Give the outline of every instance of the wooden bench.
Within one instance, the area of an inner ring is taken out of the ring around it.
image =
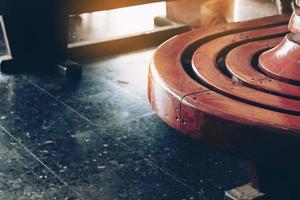
[[[179,131],[191,137],[202,140],[222,150],[247,160],[251,161],[252,185],[257,189],[270,195],[276,196],[280,199],[290,199],[290,193],[292,198],[299,197],[298,186],[300,163],[299,153],[300,149],[300,85],[286,82],[273,78],[262,72],[258,66],[258,58],[261,53],[278,44],[289,31],[287,25],[290,16],[276,16],[246,22],[236,23],[209,28],[203,28],[174,37],[162,45],[156,50],[150,68],[148,94],[150,102],[155,112],[167,123]]]

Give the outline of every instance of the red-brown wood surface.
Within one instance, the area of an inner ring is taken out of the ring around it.
[[[299,69],[300,65],[299,61],[300,55],[300,44],[293,41],[293,37],[297,37],[297,35],[293,33],[289,33],[279,45],[266,52],[260,56],[259,61],[259,65],[262,70],[270,76],[287,82],[296,83],[300,83],[300,71]]]
[[[186,49],[196,41],[207,40],[211,37],[216,37],[226,35],[226,32],[238,32],[246,30],[257,29],[267,26],[275,26],[272,24],[285,24],[288,22],[289,16],[278,16],[277,18],[271,17],[266,18],[263,20],[257,20],[229,25],[223,25],[208,29],[205,28],[197,30],[177,36],[161,45],[156,52],[150,67],[149,80],[149,87],[148,92],[149,100],[153,108],[162,119],[178,130],[180,130],[182,125],[180,114],[180,103],[183,98],[188,95],[209,90],[209,89],[202,85],[200,85],[189,76],[185,72],[181,63],[182,55]],[[194,133],[185,132],[189,135]],[[193,136],[198,138],[198,134]]]
[[[292,33],[287,34],[283,40],[275,47],[263,53],[259,58],[259,65],[260,69],[270,76],[283,81],[300,85],[300,71],[299,69],[300,65],[299,61],[300,55],[300,9],[298,5],[299,3],[298,1],[294,1],[294,7],[295,12],[293,13],[289,22],[288,28]]]
[[[230,51],[226,57],[226,65],[227,69],[236,80],[245,84],[249,86],[269,92],[283,95],[293,97],[299,99],[300,97],[300,86],[290,84],[273,79],[261,73],[258,73],[257,69],[254,68],[252,59],[257,52],[262,52],[264,49],[273,47],[279,43],[283,39],[280,37],[278,38],[253,42],[242,45]]]
[[[259,70],[258,66],[252,66],[252,62],[258,54],[278,44],[288,29],[287,27],[289,16],[276,16],[252,21],[205,29],[201,29],[180,35],[168,41],[158,48],[154,56],[149,75],[149,100],[154,109],[161,118],[173,127],[182,132],[195,138],[200,138],[224,150],[254,161],[277,165],[285,168],[296,169],[300,168],[300,159],[298,159],[298,153],[300,149],[300,115],[299,86],[287,83],[270,77]]]
[[[254,38],[259,38],[268,35],[282,33],[286,32],[287,28],[286,26],[279,26],[274,28],[262,29],[244,33],[244,35],[238,34],[229,35],[224,37],[219,38],[206,43],[195,51],[192,62],[193,68],[198,77],[202,79],[211,89],[215,89],[224,94],[235,97],[243,101],[250,101],[255,104],[258,104],[276,109],[281,109],[286,111],[297,112],[300,114],[300,101],[295,100],[274,95],[256,90],[246,86],[238,84],[221,72],[219,68],[221,68],[220,64],[218,64],[217,56],[219,52],[226,47],[231,44],[239,42],[249,37]]]

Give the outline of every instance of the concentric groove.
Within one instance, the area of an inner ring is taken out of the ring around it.
[[[206,36],[200,38],[187,46],[182,53],[181,58],[181,63],[183,67],[187,74],[192,78],[196,80],[198,79],[196,75],[191,69],[191,62],[193,55],[193,54],[196,50],[198,48],[203,45],[207,42],[224,36],[237,33],[241,33],[253,30],[256,30],[270,28],[283,25],[287,26],[287,21],[283,21],[269,24],[265,24],[243,28],[239,28],[228,30],[225,29],[223,32],[220,32]]]
[[[292,99],[300,100],[300,86],[291,84],[271,78],[267,75],[260,71],[259,72],[257,57],[264,51],[268,49],[272,46],[274,46],[280,42],[282,38],[274,38],[274,39],[259,41],[254,42],[245,44],[238,47],[229,52],[226,56],[226,68],[235,79],[239,81],[243,84],[261,91]],[[239,58],[243,57],[243,59]]]
[[[229,152],[236,153],[240,156],[253,161],[268,163],[272,163],[293,169],[300,167],[300,160],[298,154],[300,150],[300,86],[269,77],[259,69],[257,61],[260,54],[278,44],[288,31],[287,25],[289,16],[276,16],[257,20],[197,30],[174,37],[160,46],[155,53],[150,69],[149,78],[149,99],[153,108],[160,117],[170,125],[180,131],[194,138],[201,138],[206,142]],[[283,161],[278,164],[278,160]]]
[[[185,64],[185,69],[190,72],[191,70],[186,67],[188,66],[193,67],[194,73],[197,75],[192,77],[205,86],[235,99],[261,107],[294,115],[300,115],[300,102],[293,99],[282,97],[267,93],[260,92],[250,87],[246,87],[243,85],[238,84],[227,77],[224,71],[227,67],[218,65],[223,60],[219,55],[227,54],[226,52],[238,46],[248,42],[260,40],[264,40],[282,36],[286,34],[286,26],[276,26],[271,28],[263,29],[241,33],[231,34],[208,41],[197,49],[194,54],[190,65]]]
[[[259,93],[254,89],[245,85],[238,84],[221,73],[212,79],[217,79],[222,78],[224,82],[220,82],[221,89],[215,87],[211,84],[203,79],[202,75],[192,70],[192,65],[191,61],[197,48],[200,49],[209,44],[219,40],[223,40],[224,44],[212,44],[211,47],[218,47],[218,50],[214,50],[214,54],[213,58],[209,58],[204,54],[206,59],[213,61],[213,66],[217,63],[216,58],[224,48],[228,51],[246,43],[250,43],[259,40],[271,39],[274,37],[283,37],[287,32],[287,24],[289,16],[279,16],[277,17],[272,17],[246,22],[227,25],[208,29],[201,29],[180,35],[168,41],[159,47],[154,56],[153,62],[150,69],[150,74],[149,78],[155,79],[162,89],[166,88],[166,95],[165,99],[171,99],[170,106],[164,107],[159,107],[164,105],[151,97],[151,85],[149,85],[149,99],[151,104],[155,106],[154,110],[159,110],[158,114],[163,118],[169,112],[177,116],[175,124],[170,116],[165,119],[169,124],[176,127],[176,129],[180,129],[177,111],[166,111],[173,108],[171,105],[177,105],[179,99],[183,99],[193,94],[200,93],[209,89],[213,90],[233,99],[255,106],[296,116],[300,115],[300,103],[294,99],[286,98],[284,103],[280,103],[282,96],[277,96],[268,91]],[[251,91],[257,92],[258,96],[257,98],[253,95],[246,93]],[[221,71],[227,72],[226,67],[221,67]],[[227,87],[224,92],[222,85]],[[223,63],[223,58],[217,62]],[[171,96],[174,96],[174,100],[172,100]],[[225,75],[230,76],[230,74]]]

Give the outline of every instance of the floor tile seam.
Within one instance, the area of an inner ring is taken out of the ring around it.
[[[53,99],[57,102],[61,104],[77,115],[83,120],[87,122],[95,127],[97,127],[96,124],[86,117],[79,112],[75,109],[61,100],[56,97],[45,89],[41,87],[35,83],[29,80],[28,80],[30,84],[31,84]]]
[[[109,122],[107,125],[103,125],[99,126],[99,125],[83,115],[78,111],[71,106],[57,98],[52,94],[45,89],[41,87],[37,84],[29,80],[26,80],[31,84],[38,89],[53,99],[57,102],[61,104],[72,112],[76,114],[80,118],[91,125],[93,126],[87,129],[87,130],[103,128],[107,128],[112,126],[111,125]]]
[[[63,102],[47,91],[36,84],[29,80],[28,80],[31,84],[41,90],[48,95],[63,105],[68,108],[73,112],[80,116],[83,119],[95,127],[95,129],[91,129],[91,131],[93,130],[97,130],[111,127],[111,125],[107,124],[109,125],[101,126],[101,127],[90,120],[68,105]],[[157,166],[156,169],[160,170],[162,172],[172,178],[177,182],[181,183],[183,186],[187,188],[193,192],[197,192],[195,190],[191,189],[191,186],[185,184],[181,179],[176,177],[175,180],[171,174],[169,173],[165,173],[166,171],[161,168],[152,162],[154,164],[151,166]],[[129,149],[130,151],[131,147],[130,146],[125,143],[124,143],[116,138],[112,137],[112,136],[105,133],[104,133],[105,135],[118,142]],[[146,161],[146,160],[150,161],[144,155],[137,153],[139,152],[134,151],[139,157]],[[122,123],[119,124],[122,125]]]
[[[5,126],[0,125],[0,129],[1,129],[21,147],[35,160],[39,163],[45,168],[56,178],[64,185],[80,198],[82,199],[81,195],[71,186],[65,181],[56,173],[49,167],[36,155],[29,149],[17,138],[4,127]]]
[[[192,192],[198,195],[199,195],[197,191],[194,187],[195,186],[190,185],[186,183],[185,182],[183,179],[179,178],[171,173],[171,172],[168,171],[170,170],[165,169],[162,167],[158,166],[158,164],[152,159],[145,158],[146,162],[150,163],[149,164],[163,172],[165,175],[170,177],[174,180],[182,185],[188,189]],[[137,153],[139,154],[138,151]]]
[[[148,166],[154,169],[161,171],[163,174],[184,186],[184,187],[188,189],[192,192],[197,194],[198,196],[197,190],[192,186],[188,184],[186,184],[184,180],[173,175],[172,174],[169,170],[165,169],[164,168],[159,166],[155,160],[151,158],[148,158],[142,153],[137,152],[136,150],[127,144],[123,142],[119,139],[112,136],[104,132],[103,134],[104,134],[122,145],[124,147],[130,152],[134,153],[135,154],[147,163]],[[97,128],[90,131],[98,131],[104,128],[105,127],[100,127],[102,128]],[[105,128],[109,128],[108,126]]]
[[[41,87],[37,84],[29,80],[26,80],[31,84],[40,90],[44,93],[45,93],[59,103],[63,105],[79,116],[84,120],[88,122],[95,127],[103,127],[103,125],[99,126],[98,123],[94,122],[87,117],[82,114],[74,108],[61,100],[55,96],[45,89]],[[126,123],[140,119],[146,116],[146,117],[149,116],[153,115],[156,112],[152,111],[144,114],[142,114],[136,117],[126,120],[124,121],[119,124]],[[105,126],[111,126],[112,122]]]

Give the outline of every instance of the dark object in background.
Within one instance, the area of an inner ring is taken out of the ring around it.
[[[291,13],[292,11],[292,0],[275,0],[276,6],[277,4],[278,12],[281,14]]]
[[[1,62],[1,72],[11,73],[17,71],[26,71],[37,70],[42,71],[52,69],[59,64],[61,66],[67,71],[76,71],[76,76],[81,74],[81,66],[77,64],[70,65],[67,59],[68,29],[68,20],[67,1],[63,0],[45,0],[41,1],[37,0],[28,0],[24,1],[14,0],[0,0],[0,11],[3,16],[6,29],[13,59]],[[68,65],[63,64],[67,61]]]

